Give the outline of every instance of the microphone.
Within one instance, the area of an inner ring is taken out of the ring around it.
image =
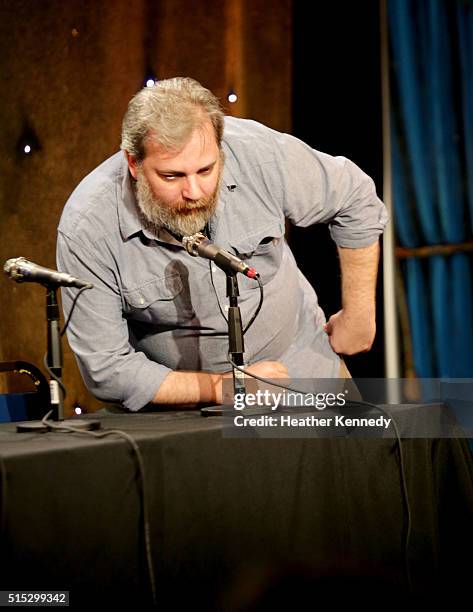
[[[211,240],[201,233],[197,233],[191,236],[186,236],[182,238],[182,243],[189,254],[195,257],[199,256],[205,258],[212,260],[217,266],[227,273],[235,273],[239,272],[250,278],[259,278],[259,274],[255,269],[250,267],[237,257],[214,244]]]
[[[70,274],[43,267],[29,261],[23,257],[8,259],[4,265],[4,272],[11,278],[17,282],[36,282],[45,285],[65,286],[78,288],[91,287],[94,285],[86,281],[76,278]]]

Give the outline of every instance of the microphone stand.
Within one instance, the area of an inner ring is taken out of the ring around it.
[[[244,341],[240,308],[239,309],[238,300],[239,293],[238,282],[236,273],[228,269],[224,269],[226,276],[227,297],[229,298],[228,319],[227,318],[229,343],[229,353],[234,363],[240,366],[244,366]],[[246,394],[245,377],[243,373],[232,365],[233,383],[233,394],[241,393]],[[200,409],[201,416],[222,416],[223,412],[222,407],[205,407]]]
[[[52,416],[52,420],[61,422],[64,418],[64,395],[62,383],[62,373],[63,359],[59,325],[59,308],[57,298],[57,287],[46,286],[46,308],[47,330],[47,364],[51,375],[50,386],[50,406],[53,412]]]
[[[59,306],[57,298],[57,284],[45,284],[46,292],[47,345],[46,365],[51,376],[49,385],[50,391],[50,408],[52,412],[51,420],[63,425],[84,430],[95,430],[100,428],[100,422],[96,420],[72,419],[64,421],[64,388],[62,380],[63,357],[60,330],[60,319]],[[31,421],[17,424],[17,432],[40,431],[47,431],[48,427],[41,421]]]
[[[244,340],[242,327],[241,314],[238,304],[238,299],[239,293],[237,277],[235,273],[227,273],[227,297],[229,298],[228,321],[229,351],[233,361],[237,366],[244,366]],[[234,394],[241,393],[245,394],[246,391],[244,374],[232,365],[233,377],[233,388]]]

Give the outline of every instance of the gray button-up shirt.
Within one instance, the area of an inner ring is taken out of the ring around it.
[[[58,230],[57,257],[59,269],[92,282],[96,286],[79,297],[67,334],[88,389],[102,400],[122,402],[128,409],[137,410],[149,403],[170,370],[198,370],[222,372],[229,371],[227,326],[218,306],[227,304],[225,274],[205,260],[191,257],[167,232],[152,235],[141,222],[124,153],[119,152],[104,162],[79,184],[65,206]],[[330,346],[322,325],[326,322],[315,293],[299,270],[284,238],[285,218],[300,226],[329,222],[332,237],[339,246],[354,248],[372,245],[384,228],[387,217],[385,207],[377,197],[372,180],[349,160],[320,153],[293,137],[248,120],[227,118],[222,146],[226,157],[218,207],[210,224],[211,238],[217,245],[239,256],[259,272],[266,292],[262,310],[245,337],[245,363],[280,359],[288,368],[291,378],[325,378],[339,375],[339,359]],[[240,299],[243,325],[249,320],[259,301],[258,283],[239,274]],[[63,307],[67,315],[76,290],[63,289]]]

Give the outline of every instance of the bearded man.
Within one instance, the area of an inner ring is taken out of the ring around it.
[[[142,89],[130,102],[122,127],[122,151],[104,162],[81,182],[66,203],[58,230],[57,258],[59,268],[96,285],[80,297],[67,334],[88,389],[101,400],[119,402],[131,411],[152,404],[206,404],[222,402],[222,378],[229,368],[227,325],[221,308],[226,299],[226,275],[207,260],[189,257],[180,239],[202,231],[214,242],[258,270],[265,290],[264,306],[245,338],[246,371],[267,378],[327,378],[349,375],[338,354],[352,354],[370,349],[375,333],[375,292],[378,258],[378,238],[387,220],[385,207],[377,197],[372,180],[348,159],[321,154],[290,135],[279,133],[253,121],[223,116],[216,96],[189,77],[159,81],[154,87]],[[315,293],[298,269],[284,235],[286,217],[299,226],[328,222],[338,247],[342,274],[342,309],[326,322]],[[256,281],[240,276],[240,305],[244,325],[258,306],[259,293]],[[71,289],[63,289],[63,305],[67,316],[75,293]]]

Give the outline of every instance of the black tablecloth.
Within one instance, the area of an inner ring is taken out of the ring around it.
[[[266,609],[261,603],[295,601],[302,595],[317,598],[325,591],[335,599],[342,597],[406,596],[407,585],[404,543],[408,534],[408,566],[413,592],[422,597],[456,594],[467,585],[473,551],[473,475],[471,454],[465,439],[403,439],[402,443],[412,527],[406,535],[407,515],[401,487],[398,446],[395,439],[306,438],[286,439],[243,439],[222,437],[221,418],[203,418],[196,411],[145,414],[98,414],[104,428],[120,428],[136,439],[144,460],[146,497],[149,505],[150,533],[158,602],[163,610],[188,605],[206,610]],[[84,605],[93,601],[137,606],[151,603],[143,533],[143,516],[137,462],[131,445],[118,436],[94,440],[78,433],[17,433],[14,424],[0,426],[0,444],[2,491],[1,590],[70,590],[71,605]]]

